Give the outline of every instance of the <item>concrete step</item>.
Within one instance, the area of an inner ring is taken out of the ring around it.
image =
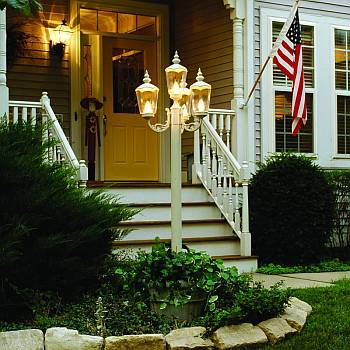
[[[182,206],[182,219],[186,220],[215,219],[221,219],[222,215],[220,211],[213,202],[194,202],[192,203],[184,203]],[[153,221],[157,220],[162,221],[171,221],[171,203],[153,203],[151,204],[140,204],[132,205],[133,208],[142,210],[132,218],[131,221]]]
[[[133,187],[126,187],[110,188],[105,191],[108,193],[120,197],[120,201],[123,203],[141,204],[164,203],[171,203],[171,192],[170,187],[154,186],[156,187],[147,187],[143,188]],[[202,186],[187,186],[182,188],[182,203],[195,202],[212,202],[211,198],[206,191]]]
[[[199,251],[204,251],[211,255],[218,255],[222,256],[227,255],[238,255],[240,252],[240,243],[238,239],[232,236],[231,237],[223,236],[219,236],[215,237],[183,237],[182,242],[187,246],[192,249]],[[113,249],[132,250],[142,249],[143,250],[150,251],[152,247],[155,243],[155,240],[149,240],[126,239],[119,241],[115,241],[113,244]],[[170,245],[171,240],[162,238],[163,239],[158,240],[162,243],[169,243]]]
[[[230,237],[234,236],[233,230],[224,219],[211,219],[209,220],[183,220],[182,225],[182,233],[183,237],[207,237],[226,236]],[[171,235],[171,221],[147,221],[127,221],[121,223],[120,227],[132,230],[126,237],[126,239],[153,240],[157,237],[164,239],[170,239]]]
[[[251,256],[231,255],[221,255],[217,256],[211,256],[215,259],[219,259],[223,260],[225,266],[227,267],[231,267],[233,266],[237,268],[239,273],[248,273],[255,272],[258,266],[258,260],[257,256]]]

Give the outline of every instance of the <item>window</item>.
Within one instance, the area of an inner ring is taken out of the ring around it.
[[[334,29],[335,55],[335,86],[337,97],[337,150],[338,154],[350,154],[350,76],[350,30]]]
[[[297,136],[292,136],[291,131],[292,122],[291,111],[292,95],[291,91],[292,83],[279,69],[274,63],[273,69],[273,82],[275,94],[275,149],[277,152],[290,151],[302,153],[312,153],[314,148],[313,145],[313,93],[309,90],[314,87],[314,28],[311,26],[302,25],[301,30],[303,54],[304,75],[306,92],[307,114],[308,121],[304,127],[302,127]],[[276,40],[283,26],[282,22],[273,22],[272,27],[273,42]]]
[[[156,18],[152,16],[147,16],[107,11],[92,9],[80,8],[80,20],[81,30],[86,31],[113,33],[153,36],[156,34]]]

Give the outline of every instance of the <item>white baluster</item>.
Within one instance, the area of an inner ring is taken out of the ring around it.
[[[217,159],[216,144],[213,139],[211,145],[212,163],[211,169],[212,171],[212,177],[211,186],[213,197],[216,198],[217,196],[217,188],[218,184],[217,179],[218,170],[217,165]]]
[[[56,149],[57,153],[57,161],[58,163],[62,163],[62,159],[61,148],[58,144]]]
[[[49,146],[48,157],[48,161],[51,165],[53,162],[54,146]],[[48,140],[50,144],[52,140],[52,134],[51,130],[48,130]]]
[[[240,210],[239,203],[239,190],[238,192],[239,185],[237,181],[235,184],[235,230],[238,232],[242,231],[241,230],[241,222],[240,213],[239,208]]]
[[[223,139],[224,125],[224,115],[221,113],[220,112],[219,119],[219,135],[221,139]]]
[[[31,122],[33,126],[36,125],[36,109],[34,106],[31,110]]]
[[[210,134],[207,135],[206,146],[206,151],[207,169],[207,178],[206,176],[207,181],[207,185],[210,190],[211,188],[212,175],[211,166],[212,166],[211,161],[211,138]]]
[[[230,171],[228,171],[228,215],[230,221],[233,221],[234,214],[233,195],[232,177],[232,175]],[[236,229],[236,226],[235,227]]]
[[[217,181],[217,185],[218,187],[217,192],[218,204],[221,206],[223,203],[223,193],[222,184],[223,166],[223,157],[221,153],[221,152],[218,151],[218,162]]]
[[[226,122],[225,124],[226,134],[226,144],[230,151],[231,151],[231,144],[230,140],[231,130],[231,116],[230,114],[226,114],[225,118]]]
[[[194,164],[192,168],[192,182],[193,184],[200,183],[199,178],[198,180],[198,175],[201,176],[201,174],[198,174],[201,168],[200,165],[201,161],[200,160],[200,132],[198,128],[194,133]]]
[[[13,123],[17,123],[18,121],[18,113],[19,115],[18,111],[18,107],[16,106],[14,107],[13,108]]]
[[[211,123],[215,131],[216,131],[217,127],[217,114],[215,113],[213,113],[211,119]]]
[[[224,156],[222,156],[222,166],[223,170],[222,175],[223,173],[222,181],[223,185],[222,189],[223,207],[224,213],[229,216],[229,198],[227,182],[228,179],[227,174],[228,176],[227,169],[227,158]]]
[[[207,143],[206,138],[206,134],[203,126],[202,129],[202,175],[202,180],[205,185],[207,184],[207,157],[208,157],[207,153],[207,149],[206,147]]]
[[[27,107],[23,107],[22,110],[22,121],[27,122],[28,118],[28,111]]]

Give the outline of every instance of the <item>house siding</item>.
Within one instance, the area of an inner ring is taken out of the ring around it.
[[[215,0],[176,0],[175,5],[175,49],[178,50],[183,65],[188,68],[188,86],[194,82],[199,66],[201,69],[206,81],[212,85],[211,108],[231,108],[231,101],[233,97],[233,37],[232,22],[230,19],[230,12],[224,8],[223,1]],[[183,171],[187,171],[187,158],[189,154],[193,153],[193,133],[184,132],[182,139]]]
[[[261,57],[261,41],[260,14],[261,8],[282,9],[287,11],[291,8],[291,4],[290,0],[280,0],[277,5],[275,0],[256,0],[254,3],[254,48],[254,68],[255,74],[258,74],[261,66],[266,57]],[[350,14],[350,4],[349,0],[326,1],[312,0],[305,0],[301,2],[299,7],[302,12],[318,15],[324,15],[342,18],[347,18]],[[256,138],[255,143],[255,154],[257,162],[262,161],[261,142],[262,142],[261,137],[261,103],[260,84],[259,84],[255,94],[255,134]]]
[[[51,100],[51,103],[56,114],[61,114],[63,119],[63,127],[67,136],[69,136],[70,120],[70,106],[69,47],[66,47],[66,51],[63,59],[52,58],[50,54],[50,47],[49,43],[50,39],[48,28],[53,28],[60,24],[64,18],[69,20],[69,0],[41,0],[43,7],[43,12],[38,15],[38,18],[27,19],[25,23],[20,29],[29,34],[30,34],[24,53],[15,60],[8,68],[8,73],[7,77],[11,100],[39,101],[42,92],[47,91]],[[19,18],[9,11],[8,16],[8,27],[17,21],[21,21],[23,17]]]

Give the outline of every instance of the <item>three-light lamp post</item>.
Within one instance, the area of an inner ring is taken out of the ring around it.
[[[165,109],[166,113],[166,121],[162,124],[160,123],[152,124],[150,119],[154,118],[157,112],[157,107],[159,88],[152,84],[147,69],[141,86],[135,88],[140,114],[147,121],[150,128],[156,132],[160,133],[171,127],[171,249],[175,252],[180,252],[182,248],[182,214],[181,209],[182,205],[181,190],[181,135],[184,130],[191,132],[196,130],[200,127],[202,118],[208,115],[211,91],[211,86],[205,82],[200,68],[196,78],[197,81],[188,88],[186,83],[187,71],[186,67],[182,66],[177,51],[172,62],[174,63],[165,69],[168,92],[170,97],[173,101],[172,107]]]

